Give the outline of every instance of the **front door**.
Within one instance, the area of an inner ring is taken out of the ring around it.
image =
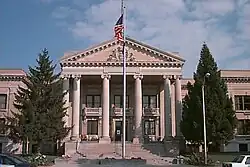
[[[121,141],[122,137],[122,121],[115,121],[115,141]]]

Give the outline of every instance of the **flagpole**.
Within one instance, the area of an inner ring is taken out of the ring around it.
[[[126,131],[126,56],[125,41],[126,43],[125,30],[126,26],[125,22],[126,18],[125,11],[124,0],[121,0],[121,10],[123,17],[123,27],[124,25],[123,32],[123,129],[122,146],[122,158],[125,159],[126,151],[125,147]]]

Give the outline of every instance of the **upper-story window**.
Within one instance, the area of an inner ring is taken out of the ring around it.
[[[240,95],[236,95],[235,98],[235,110],[250,110],[250,95],[246,95],[242,96]]]
[[[5,118],[0,118],[0,134],[5,134],[5,127],[4,126],[6,122]]]
[[[0,109],[6,109],[7,107],[7,94],[0,94]]]
[[[101,96],[99,95],[87,95],[86,98],[86,107],[91,108],[97,108],[101,107]]]
[[[155,95],[143,95],[143,108],[157,108],[157,96]]]
[[[123,108],[123,95],[115,95],[114,98],[114,106],[117,108]],[[130,107],[129,106],[129,97],[127,94],[126,99],[126,108]]]

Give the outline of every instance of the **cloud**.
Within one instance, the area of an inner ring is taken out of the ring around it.
[[[235,67],[234,63],[238,65],[236,56],[241,62],[243,54],[250,54],[249,48],[250,42],[250,4],[249,0],[212,0],[208,1],[188,0],[125,0],[127,17],[126,21],[127,31],[127,35],[141,41],[168,51],[179,52],[181,56],[187,60],[183,71],[185,76],[191,76],[196,69],[202,43],[206,42],[216,60],[221,68],[228,68]],[[76,39],[89,40],[91,44],[97,43],[112,38],[113,34],[113,26],[120,14],[120,0],[107,0],[97,1],[89,0],[84,2],[80,0],[74,0],[72,6],[62,6],[55,9],[53,16],[58,21],[67,21],[68,30]],[[235,61],[227,65],[227,60],[231,60],[233,56]],[[244,64],[238,68],[249,68]]]

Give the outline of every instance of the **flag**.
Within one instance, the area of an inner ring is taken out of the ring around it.
[[[123,21],[123,14],[122,14],[116,23],[114,27],[114,34],[116,35],[114,35],[117,40],[119,41],[123,41],[123,32],[124,28]]]

